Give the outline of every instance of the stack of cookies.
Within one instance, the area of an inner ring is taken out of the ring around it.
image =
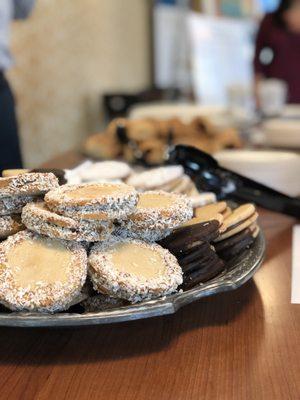
[[[194,208],[215,202],[216,198],[215,194],[210,192],[200,193],[199,192],[194,183],[189,176],[185,174],[182,166],[178,165],[168,166],[153,168],[143,172],[133,174],[127,179],[127,183],[135,187],[138,191],[142,192],[148,190],[160,190],[168,192],[187,195],[190,199]]]
[[[153,242],[168,235],[171,230],[180,226],[192,217],[193,210],[189,200],[184,196],[159,191],[139,193],[131,186],[121,183],[84,184],[59,186],[56,178],[51,174],[40,175],[28,173],[9,178],[0,178],[1,196],[29,195],[28,202],[22,204],[22,213],[23,231],[12,235],[0,245],[0,303],[12,310],[24,310],[44,312],[55,312],[66,309],[82,299],[81,292],[88,276],[95,291],[106,297],[134,303],[138,301],[155,298],[174,292],[182,282],[182,271],[176,258],[167,250]],[[12,190],[18,187],[18,193]],[[42,185],[44,181],[50,183]],[[86,250],[90,250],[89,257]]]
[[[170,180],[164,179],[164,171],[158,171],[158,180],[152,179],[158,190],[152,190],[145,175],[143,191],[139,192],[134,187],[124,183],[91,183],[59,186],[57,178],[51,173],[26,173],[0,179],[0,202],[1,218],[17,220],[18,226],[2,229],[2,237],[10,236],[0,244],[0,303],[12,310],[47,312],[55,312],[67,309],[72,305],[82,301],[82,290],[88,281],[92,286],[91,303],[86,299],[84,303],[89,310],[96,304],[116,307],[125,302],[134,303],[167,295],[180,288],[186,290],[217,275],[225,269],[224,260],[246,248],[258,233],[256,222],[257,214],[253,205],[247,204],[232,211],[226,202],[215,203],[193,209],[190,199],[182,194],[161,190]],[[177,167],[173,167],[172,179],[176,180],[181,176]]]
[[[0,183],[0,241],[15,233],[25,228],[21,221],[20,215],[21,217],[22,208],[28,203],[36,201],[48,191],[54,188],[58,187],[58,181],[54,174],[38,173],[25,173],[19,175],[1,178]]]

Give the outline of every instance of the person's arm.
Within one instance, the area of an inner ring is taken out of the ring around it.
[[[35,0],[12,0],[13,2],[13,18],[16,19],[26,19],[30,14],[34,6],[35,2]]]

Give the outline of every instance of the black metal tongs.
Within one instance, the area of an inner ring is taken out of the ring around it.
[[[225,168],[221,167],[215,159],[210,155],[191,146],[177,145],[169,151],[168,163],[175,164],[179,164],[183,166],[187,174],[193,178],[197,187],[203,191],[211,191],[215,193],[219,199],[253,202],[260,206],[273,211],[280,212],[300,219],[300,199],[291,197],[270,188],[251,179],[245,177]]]

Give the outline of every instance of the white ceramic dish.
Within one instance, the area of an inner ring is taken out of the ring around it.
[[[259,182],[291,196],[296,196],[300,194],[300,181],[299,177],[300,171],[300,156],[293,152],[271,151],[234,150],[225,150],[214,155],[215,157],[222,166]]]
[[[282,119],[278,118],[276,119],[272,119],[265,122],[262,127],[265,137],[265,141],[266,145],[285,148],[293,148],[300,149],[300,120],[294,119]]]

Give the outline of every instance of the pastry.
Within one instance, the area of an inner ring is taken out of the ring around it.
[[[0,196],[0,216],[7,215],[16,214],[20,214],[22,211],[22,209],[26,204],[37,200],[40,197],[34,196],[29,196],[24,195],[24,196],[3,197],[1,198]]]
[[[30,172],[30,170],[28,169],[7,169],[2,171],[2,177],[6,177],[5,178],[22,174]]]
[[[235,235],[236,234],[251,226],[251,225],[255,223],[258,217],[255,207],[253,204],[248,203],[241,206],[233,210],[232,214],[227,217],[224,221],[222,225],[222,234],[215,241],[221,241]]]
[[[22,220],[25,226],[30,230],[49,237],[54,238],[69,240],[92,242],[104,240],[111,234],[112,228],[112,223],[109,221],[101,221],[77,220],[57,214],[49,210],[44,202],[38,202],[36,203],[29,203],[23,208],[22,215]]]
[[[19,215],[12,215],[10,216],[0,216],[0,240],[3,239],[7,238],[7,237],[16,233],[26,228],[24,226],[22,223]]]
[[[83,182],[93,182],[102,181],[117,180],[121,180],[127,178],[131,173],[131,169],[128,164],[120,161],[103,161],[94,163],[85,169],[80,173],[81,178]]]
[[[84,247],[77,243],[51,239],[26,231],[22,231],[10,237],[5,241],[0,244],[0,262],[1,266],[0,275],[0,302],[11,310],[17,310],[47,312],[53,312],[67,309],[72,300],[80,294],[80,291],[86,279],[87,267],[87,256]]]
[[[136,206],[138,199],[138,195],[134,188],[128,185],[121,183],[118,184],[114,183],[90,183],[92,184],[70,185],[65,185],[46,194],[45,201],[49,209],[60,214],[78,219],[102,220],[105,219],[124,218],[129,214],[133,212]]]
[[[224,268],[224,262],[219,258],[214,249],[210,244],[210,242],[219,236],[219,224],[216,220],[202,223],[177,229],[177,230],[158,243],[175,255],[183,271],[183,280],[182,289],[187,290],[200,283],[211,279],[220,273]]]
[[[169,249],[174,255],[179,256],[186,253],[190,251],[195,247],[197,247],[199,243],[204,242],[210,243],[214,240],[219,236],[219,224],[216,220],[201,223],[191,226],[183,227],[178,229],[173,232],[168,236],[160,241],[159,240],[159,244],[165,248]]]
[[[58,187],[58,180],[53,173],[26,173],[18,175],[5,178],[0,178],[0,199],[6,197],[33,195],[42,195],[52,189]]]
[[[216,202],[216,196],[214,193],[210,192],[202,192],[204,193],[200,193],[189,196],[191,200],[194,209],[195,208],[199,208],[200,206],[204,206]]]
[[[174,166],[169,166],[152,169],[141,173],[132,175],[127,181],[128,184],[133,186],[140,190],[149,190],[154,189],[161,188],[165,185],[182,177],[184,173],[183,167],[178,165]]]
[[[175,291],[182,282],[182,272],[175,257],[168,251],[156,244],[149,244],[144,242],[133,240],[112,239],[103,243],[96,244],[92,247],[89,258],[89,275],[92,281],[94,289],[110,296],[124,299],[134,303],[144,300],[149,300],[169,294]]]
[[[89,137],[86,141],[83,148],[83,152],[88,156],[97,159],[113,159],[117,158],[121,155],[122,151],[122,147],[115,136],[110,135],[106,133],[99,133]]]
[[[185,196],[159,191],[149,191],[140,194],[137,206],[133,213],[126,218],[126,220],[120,220],[116,229],[115,234],[124,237],[154,241],[161,239],[169,234],[170,231],[181,225],[192,217],[193,211],[191,204],[187,197]]]

